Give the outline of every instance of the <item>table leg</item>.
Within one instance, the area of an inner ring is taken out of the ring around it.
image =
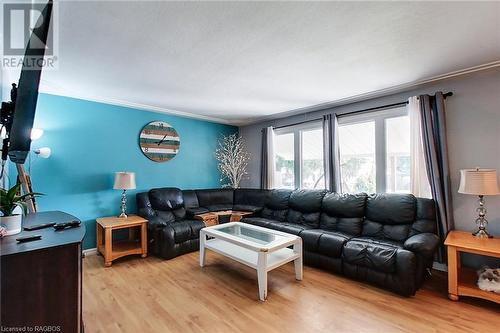
[[[458,290],[459,257],[460,253],[457,251],[456,247],[448,246],[448,296],[451,300],[455,301],[459,301]]]
[[[200,242],[199,246],[200,256],[200,266],[203,267],[204,267],[205,263],[205,255],[206,251],[205,247],[206,237],[205,232],[202,230],[200,230]]]
[[[97,251],[98,255],[99,253],[104,254],[100,252],[100,249],[102,249],[103,242],[102,237],[103,236],[102,233],[103,232],[102,228],[99,223],[96,223],[96,235]]]
[[[105,238],[104,243],[105,249],[104,254],[105,266],[107,267],[111,266],[112,262],[112,229],[110,228],[105,228]]]
[[[294,262],[295,270],[296,280],[302,280],[303,278],[303,260],[302,243],[302,239],[299,238],[297,242],[298,243],[295,243],[293,248],[294,252],[299,254],[299,258],[295,259]]]
[[[267,253],[265,252],[259,252],[258,255],[257,273],[258,277],[259,295],[259,297],[261,301],[265,301],[267,298]]]
[[[141,257],[143,258],[147,257],[147,225],[146,223],[142,223],[141,228],[141,242],[142,252]]]

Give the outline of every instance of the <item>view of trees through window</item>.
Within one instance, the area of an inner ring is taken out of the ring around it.
[[[302,143],[301,145],[302,149],[301,168],[301,188],[310,189],[325,188],[324,170],[323,161],[323,132],[321,128],[320,129],[306,130],[302,131],[301,134]]]
[[[295,164],[294,147],[294,133],[287,133],[285,134],[275,136],[275,163],[274,186],[276,188],[284,188],[295,189],[295,183],[294,168]]]
[[[275,138],[275,163],[274,188],[287,188],[292,189],[296,188],[315,189],[320,189],[325,188],[324,170],[323,161],[323,137],[322,128],[317,125],[313,127],[291,129],[289,132],[276,133]]]
[[[339,125],[338,132],[340,156],[341,191],[345,193],[356,193],[363,192],[367,193],[386,192],[411,193],[410,121],[404,107],[383,111],[343,118]],[[321,189],[325,188],[323,145],[323,131],[320,123],[277,131],[275,137],[275,168],[274,187],[292,189],[296,188],[313,189]]]
[[[347,193],[364,192],[368,193],[381,192],[389,192],[410,193],[411,187],[410,124],[409,117],[403,107],[359,116],[353,116],[343,123],[339,124],[339,141],[341,172],[341,191]]]
[[[339,126],[339,139],[340,155],[341,177],[341,186],[342,192],[351,193],[365,192],[370,193],[376,192],[376,175],[375,152],[375,123],[371,121],[369,122],[358,123]]]

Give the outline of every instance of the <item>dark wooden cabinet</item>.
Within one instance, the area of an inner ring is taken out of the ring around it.
[[[0,292],[1,304],[1,315],[0,320],[2,331],[11,328],[21,328],[26,327],[27,330],[46,332],[83,332],[82,311],[82,243],[85,232],[85,227],[82,222],[80,227],[59,231],[49,228],[28,232],[24,231],[16,235],[4,237],[1,241],[1,273],[1,288]],[[44,212],[27,215],[23,222],[23,226],[52,222],[66,222],[78,219],[73,216],[62,212]],[[15,239],[30,234],[42,234],[42,240],[25,243],[17,243]]]

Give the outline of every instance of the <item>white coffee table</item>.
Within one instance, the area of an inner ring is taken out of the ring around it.
[[[288,262],[294,261],[296,280],[302,280],[303,276],[302,251],[302,241],[300,237],[290,234],[239,222],[232,222],[203,228],[200,232],[200,266],[204,267],[206,248],[244,264],[257,270],[260,300],[265,301],[267,297],[267,272],[272,270]],[[293,245],[293,249],[287,248]]]

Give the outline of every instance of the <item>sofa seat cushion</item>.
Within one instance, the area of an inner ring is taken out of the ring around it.
[[[300,235],[302,231],[307,230],[312,228],[312,227],[305,225],[301,225],[292,223],[280,222],[272,221],[265,227],[269,228],[287,233],[295,235]]]
[[[307,230],[312,228],[310,226],[283,222],[278,221],[270,219],[259,217],[249,217],[248,218],[244,218],[241,222],[259,226],[288,233],[295,235],[299,235],[302,231]]]
[[[261,217],[246,217],[241,220],[241,222],[250,224],[263,227],[267,227],[270,223],[274,223],[277,221]]]
[[[304,249],[308,251],[322,254],[326,256],[336,258],[340,258],[342,254],[342,250],[344,245],[352,236],[339,232],[335,232],[318,229],[311,229],[309,230],[304,230],[300,235],[303,240]]]
[[[196,220],[184,220],[168,224],[174,229],[174,239],[175,243],[179,243],[184,242],[189,240],[198,239],[200,230],[205,227],[204,221]]]
[[[195,208],[194,207],[192,208],[188,208],[186,211],[187,216],[189,217],[193,217],[194,215],[198,215],[208,213],[209,211],[208,209],[203,207],[199,207]]]
[[[214,205],[209,205],[202,207],[205,208],[212,212],[233,210],[233,208],[232,204],[212,204]]]
[[[262,207],[244,204],[235,204],[232,209],[235,211],[240,211],[256,213],[262,210]]]
[[[345,262],[355,265],[365,267],[386,273],[393,273],[396,271],[397,257],[398,250],[403,249],[403,244],[397,242],[366,237],[356,237],[347,241],[343,249],[343,253],[342,257]]]

